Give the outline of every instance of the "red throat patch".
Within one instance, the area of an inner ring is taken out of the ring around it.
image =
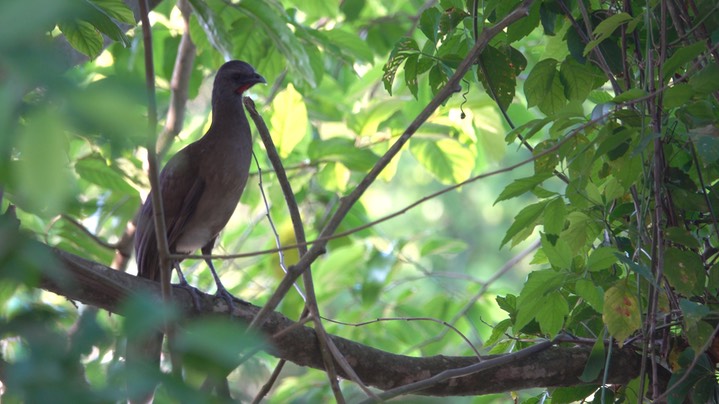
[[[235,93],[240,94],[244,93],[244,92],[252,86],[252,84],[249,84],[241,86],[237,88],[236,87]]]

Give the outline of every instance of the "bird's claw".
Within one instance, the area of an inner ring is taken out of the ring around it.
[[[192,299],[193,303],[193,307],[197,312],[201,311],[201,308],[199,296],[199,290],[191,285],[183,278],[178,284],[179,287],[187,291],[190,295]]]
[[[222,288],[218,288],[218,289],[215,295],[224,299],[227,305],[230,314],[231,316],[234,311],[234,301],[236,298],[228,291],[223,287]]]

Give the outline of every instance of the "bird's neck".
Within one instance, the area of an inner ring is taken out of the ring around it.
[[[233,97],[230,99],[226,99],[214,101],[212,107],[212,123],[208,135],[227,137],[234,133],[244,133],[244,129],[249,125],[246,118],[244,109],[242,105],[242,97]]]

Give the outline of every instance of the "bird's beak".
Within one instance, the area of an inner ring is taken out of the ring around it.
[[[256,83],[261,83],[266,84],[267,82],[265,78],[259,74],[257,73],[255,73],[255,77],[253,78],[257,81],[253,81]]]

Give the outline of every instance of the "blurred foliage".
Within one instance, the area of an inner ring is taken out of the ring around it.
[[[532,338],[552,338],[564,332],[590,341],[602,336],[649,353],[672,371],[670,403],[690,396],[701,403],[716,395],[716,344],[719,243],[717,216],[719,165],[719,72],[715,46],[719,41],[719,11],[713,2],[588,2],[536,0],[527,16],[497,36],[462,81],[461,89],[431,116],[345,219],[339,231],[349,230],[401,209],[444,187],[533,156],[537,159],[505,175],[489,177],[424,203],[389,221],[330,242],[327,253],[312,268],[322,315],[346,322],[362,322],[381,317],[431,317],[451,322],[484,352],[505,353],[526,347]],[[117,244],[148,190],[145,169],[146,100],[141,35],[131,10],[120,0],[3,0],[0,13],[0,208],[16,205],[22,237],[10,215],[0,218],[0,365],[4,398],[11,402],[99,402],[124,400],[126,380],[163,383],[156,396],[157,402],[214,400],[198,389],[205,376],[234,368],[247,348],[261,345],[236,325],[215,318],[184,322],[177,346],[187,357],[185,380],[161,373],[123,370],[124,336],[175,314],[139,297],[130,299],[119,316],[71,303],[35,288],[40,276],[59,276],[50,257],[38,251],[33,238],[109,266],[116,252],[95,239]],[[445,83],[475,42],[475,32],[511,13],[520,1],[411,1],[347,0],[339,2],[193,0],[189,31],[198,50],[189,83],[190,98],[185,126],[167,155],[198,139],[208,125],[211,76],[227,58],[248,60],[271,84],[252,90],[287,167],[310,240],[318,234],[343,196],[354,187]],[[434,322],[385,321],[354,328],[327,322],[329,332],[388,351],[417,355],[472,355],[460,337]],[[274,247],[273,229],[268,225],[255,171],[233,219],[222,234],[218,252],[246,252]],[[164,1],[151,14],[156,78],[160,117],[168,110],[172,72],[184,24],[174,2]],[[283,275],[276,254],[219,263],[224,283],[236,295],[261,306]],[[287,365],[269,402],[323,402],[332,398],[324,373]],[[612,390],[586,386],[522,392],[518,401],[566,403],[594,396],[595,402],[636,402],[643,378]],[[268,378],[277,360],[261,352],[243,363],[228,377],[233,395],[248,400]],[[264,185],[281,242],[295,242],[282,194],[258,141],[255,145]],[[519,263],[488,286],[485,282],[534,239],[540,244],[529,263]],[[607,351],[599,340],[581,378],[588,381],[602,376]],[[206,291],[214,283],[203,262],[186,262],[190,282]],[[300,295],[292,290],[278,309],[295,318],[304,307]],[[452,399],[456,402],[507,402],[506,395]],[[363,397],[358,387],[342,382],[347,398]],[[92,60],[76,65],[71,48]],[[655,321],[657,336],[645,335],[649,321]],[[649,341],[670,341],[670,346],[644,346]],[[288,252],[284,263],[291,265],[298,255]]]

